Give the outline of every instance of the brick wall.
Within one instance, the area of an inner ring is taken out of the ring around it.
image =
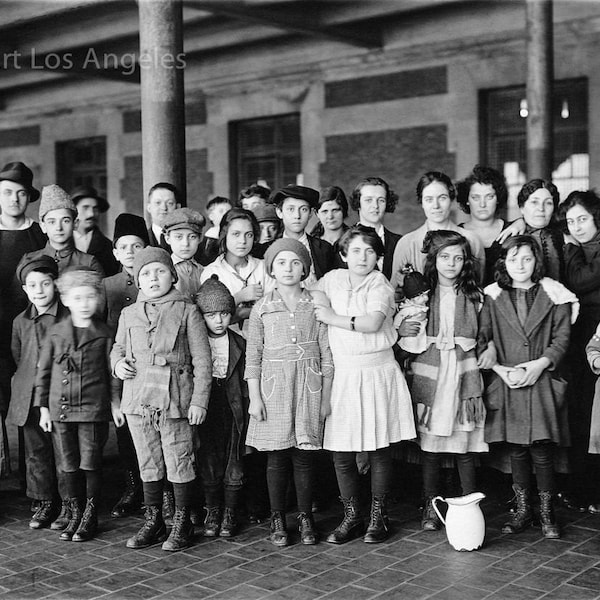
[[[415,189],[418,178],[425,172],[431,170],[441,170],[451,177],[455,177],[455,159],[453,154],[447,152],[447,127],[443,125],[430,126],[330,136],[326,138],[326,161],[320,165],[320,186],[339,185],[349,195],[358,181],[366,176],[376,176],[384,178],[396,192],[400,199],[395,212],[386,216],[386,225],[391,229],[403,234],[422,224],[423,220],[422,210],[416,199]]]

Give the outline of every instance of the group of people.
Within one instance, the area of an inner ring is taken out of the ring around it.
[[[35,504],[30,528],[52,527],[67,541],[87,541],[96,535],[103,451],[112,419],[127,480],[125,492],[111,512],[113,518],[134,512],[143,498],[145,521],[126,546],[139,549],[160,543],[165,551],[188,548],[204,503],[203,536],[232,537],[238,532],[241,503],[246,503],[249,519],[259,519],[261,487],[267,487],[271,541],[276,547],[289,545],[287,514],[290,486],[295,489],[300,543],[312,545],[320,539],[313,519],[314,493],[325,462],[332,460],[344,516],[325,541],[339,545],[361,535],[366,543],[380,543],[390,535],[386,506],[393,483],[393,459],[421,464],[424,502],[421,528],[433,531],[442,527],[431,500],[443,491],[441,468],[457,468],[462,494],[478,491],[477,466],[485,461],[510,470],[516,502],[502,532],[517,534],[534,523],[533,498],[539,495],[539,518],[545,538],[561,537],[553,509],[558,494],[563,504],[579,509],[584,493],[591,512],[600,513],[596,454],[600,453],[600,399],[594,401],[595,376],[600,370],[600,200],[593,191],[572,192],[561,205],[555,185],[538,178],[525,183],[517,198],[522,217],[507,225],[500,216],[507,203],[506,183],[498,171],[479,165],[456,186],[444,172],[428,171],[418,181],[415,195],[425,214],[425,224],[402,237],[384,227],[384,215],[395,210],[399,197],[381,177],[361,179],[347,200],[342,188],[289,185],[272,191],[258,184],[243,190],[236,202],[218,196],[208,202],[205,215],[181,206],[177,188],[166,182],[151,187],[146,204],[150,228],[140,216],[124,213],[116,218],[112,242],[98,231],[98,216],[109,204],[90,187],[67,192],[55,184],[37,191],[27,165],[14,161],[0,171],[0,317],[3,417],[19,427],[27,492]],[[362,516],[360,473],[369,470],[371,499],[368,520]],[[452,218],[455,198],[469,219],[458,225]],[[24,214],[29,204],[39,200],[39,225]],[[349,206],[359,214],[357,224],[346,225]],[[307,229],[315,213],[319,221],[310,234]],[[557,470],[568,474],[557,482]]]

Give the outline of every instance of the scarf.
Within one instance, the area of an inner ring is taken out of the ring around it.
[[[442,340],[440,334],[440,296],[438,287],[433,294],[427,327],[427,349],[413,361],[413,379],[411,392],[413,404],[422,404],[425,408],[418,424],[428,427],[435,402],[438,376],[440,364],[440,347],[454,350],[457,356],[457,367],[459,374],[459,403],[457,409],[456,418],[459,423],[479,423],[485,418],[485,412],[482,397],[482,384],[475,353],[476,341],[478,329],[478,311],[475,304],[459,291],[456,297],[454,320],[454,339]]]

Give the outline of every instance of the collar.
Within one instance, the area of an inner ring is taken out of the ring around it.
[[[195,265],[196,266],[200,266],[199,264],[193,257],[189,259],[184,259],[172,254],[171,257],[172,261],[174,265],[184,262],[189,262]]]
[[[43,313],[40,314],[34,304],[30,302],[26,316],[29,320],[36,320],[40,317],[47,315],[49,315],[55,318],[58,316],[59,308],[59,304],[58,300],[55,300],[51,307]]]
[[[160,242],[163,231],[162,227],[159,226],[153,223],[152,222],[151,228],[158,242]]]
[[[305,231],[300,238],[292,238],[292,236],[286,235],[285,231],[282,236],[283,238],[296,239],[301,243],[307,248],[310,250],[308,236],[306,232],[307,231]]]
[[[176,288],[172,287],[170,291],[162,297],[156,298],[147,298],[141,290],[138,292],[137,302],[147,302],[153,304],[160,304],[168,302],[181,301],[186,301],[186,299]]]
[[[2,218],[0,215],[0,230],[11,230],[16,231],[25,230],[32,226],[34,222],[30,217],[26,217],[24,222],[21,226],[16,229],[10,229],[3,223]]]
[[[112,336],[108,326],[96,318],[93,318],[90,326],[84,329],[82,334],[76,344],[75,337],[74,326],[70,314],[56,324],[52,332],[58,335],[69,342],[72,347],[79,348],[93,340],[100,338],[111,338]]]
[[[55,249],[51,244],[49,240],[47,243],[45,249],[45,254],[53,258],[60,258],[60,259],[69,257],[75,250],[75,247],[71,239],[71,242],[68,247],[60,250]]]
[[[385,229],[382,223],[379,223],[378,227],[374,227],[371,225],[366,225],[368,224],[362,223],[359,219],[358,224],[362,225],[366,227],[370,227],[375,230],[377,234],[382,240],[384,239]]]

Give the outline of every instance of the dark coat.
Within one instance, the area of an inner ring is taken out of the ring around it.
[[[382,272],[389,281],[391,279],[393,262],[394,253],[396,245],[402,236],[399,234],[393,232],[384,227],[384,252]]]
[[[51,311],[39,315],[32,304],[15,318],[13,325],[11,349],[13,358],[18,368],[12,378],[12,393],[7,417],[7,421],[18,426],[24,426],[27,420],[33,403],[37,369],[37,365],[44,340],[48,329],[61,320],[69,315],[69,311],[58,301]]]
[[[80,251],[73,246],[67,249],[57,251],[48,242],[45,247],[35,252],[28,253],[27,256],[37,257],[43,255],[53,258],[58,263],[59,276],[67,267],[74,266],[84,266],[89,267],[95,270],[104,278],[104,271],[98,259],[91,255]]]
[[[120,266],[119,262],[115,258],[113,252],[113,245],[110,239],[103,235],[99,229],[94,229],[91,237],[89,246],[86,253],[96,257],[103,269],[106,277],[111,276],[119,272]]]
[[[101,311],[103,318],[115,336],[119,318],[122,309],[135,303],[138,293],[138,289],[135,285],[133,277],[123,270],[115,275],[103,279],[103,307]]]
[[[172,252],[170,247],[167,243],[163,234],[162,233],[158,241],[151,226],[148,230],[149,246],[160,247],[164,249],[170,253]]]
[[[82,338],[76,341],[75,330],[70,315],[49,329],[41,350],[35,388],[34,406],[50,408],[51,421],[68,422],[99,422],[111,420],[110,403],[114,388],[110,368],[110,352],[112,344],[112,335],[108,327],[98,319],[94,319],[91,325],[82,332],[78,331]]]
[[[524,326],[520,322],[507,290],[501,290],[497,284],[493,284],[485,289],[484,305],[480,315],[478,343],[478,353],[486,349],[489,340],[493,340],[497,350],[499,365],[512,366],[545,356],[553,363],[542,374],[536,384],[525,388],[509,389],[499,376],[493,373],[484,394],[487,412],[485,434],[487,443],[506,442],[527,445],[539,440],[550,440],[561,445],[569,445],[569,435],[565,402],[566,382],[557,376],[557,369],[568,347],[570,331],[571,307],[570,303],[554,304],[541,283]],[[551,280],[554,285],[561,285]]]

